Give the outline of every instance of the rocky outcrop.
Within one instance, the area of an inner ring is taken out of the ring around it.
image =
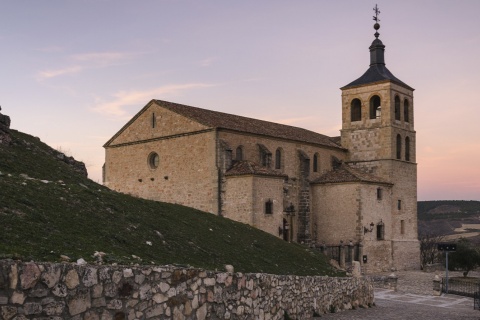
[[[88,173],[85,165],[83,162],[75,160],[72,156],[67,156],[63,153],[56,151],[56,155],[55,155],[57,159],[64,162],[69,165],[76,171],[81,174],[88,177]]]
[[[40,152],[48,153],[53,156],[58,160],[63,162],[71,166],[73,170],[87,177],[88,173],[85,165],[83,162],[75,160],[73,157],[66,155],[60,151],[56,150],[52,148],[48,147],[47,150],[39,148],[33,143],[23,140],[18,139],[14,140],[11,134],[10,125],[11,121],[9,116],[5,115],[0,112],[0,145],[20,145],[29,149],[34,149]]]
[[[10,133],[10,117],[6,115],[5,115],[0,112],[0,144],[10,145],[12,139]]]
[[[370,281],[363,278],[306,277],[288,275],[250,274],[206,271],[199,269],[189,269],[167,266],[109,266],[23,262],[4,260],[0,262],[0,313],[3,319],[192,319],[284,319],[285,313],[294,319],[311,319],[313,315],[361,307],[367,307],[373,305],[373,287]]]

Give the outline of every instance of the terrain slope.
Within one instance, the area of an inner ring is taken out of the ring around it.
[[[323,255],[299,244],[289,243],[252,227],[214,215],[182,206],[146,200],[115,192],[88,179],[76,161],[65,161],[65,156],[43,143],[37,138],[11,129],[11,144],[0,144],[0,258],[45,261],[60,261],[61,256],[68,256],[71,262],[81,258],[93,263],[99,259],[94,256],[95,252],[104,252],[103,263],[134,264],[176,264],[215,270],[223,270],[225,264],[231,264],[238,272],[263,272],[275,274],[316,275],[335,275]]]

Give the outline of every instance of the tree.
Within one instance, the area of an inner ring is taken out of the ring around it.
[[[463,270],[464,277],[468,276],[469,271],[473,270],[479,266],[480,266],[480,252],[478,248],[469,240],[465,238],[460,238],[457,242],[457,247],[456,251],[449,254],[449,270]]]
[[[432,264],[441,261],[441,254],[437,249],[437,244],[443,241],[444,236],[440,235],[430,232],[427,232],[420,234],[419,238],[420,244],[421,266],[423,270],[427,264]]]

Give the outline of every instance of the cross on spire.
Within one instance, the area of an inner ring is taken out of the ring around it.
[[[379,14],[381,13],[379,9],[377,3],[373,9],[374,13],[375,11],[375,16],[373,16],[373,20],[377,22],[377,23],[381,21],[380,20],[378,17]]]

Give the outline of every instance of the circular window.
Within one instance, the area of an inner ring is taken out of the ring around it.
[[[155,169],[159,166],[159,155],[157,153],[153,152],[149,155],[148,159],[148,163],[150,167],[150,168]]]

